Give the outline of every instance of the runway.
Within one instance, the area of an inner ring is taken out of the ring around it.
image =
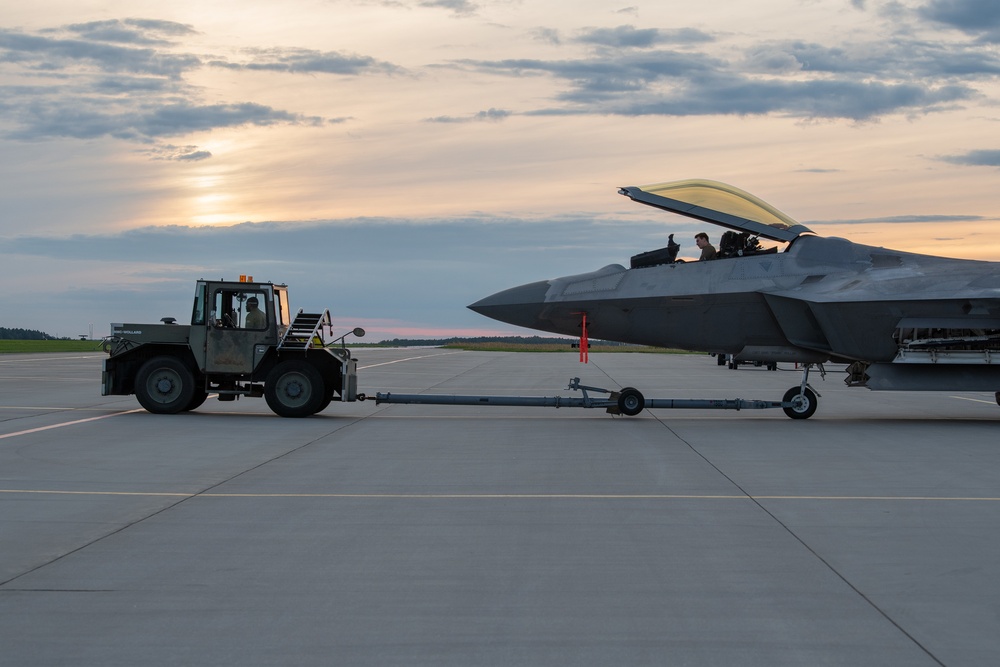
[[[101,353],[87,354],[0,356],[0,640],[4,665],[757,665],[984,665],[1000,656],[1000,410],[991,393],[877,393],[844,386],[841,372],[810,380],[822,397],[811,420],[790,420],[779,410],[647,410],[632,418],[573,408],[337,404],[311,419],[274,417],[262,399],[207,403],[192,414],[151,415],[131,397],[100,396]],[[586,366],[572,354],[516,354],[427,349],[357,350],[361,392],[566,396],[569,378],[606,388],[637,387],[648,397],[778,399],[800,378],[798,372],[719,368],[709,356],[592,353]]]

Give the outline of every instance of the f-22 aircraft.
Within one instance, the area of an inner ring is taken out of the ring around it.
[[[1000,387],[1000,263],[923,255],[858,244],[840,238],[820,236],[763,201],[730,185],[704,180],[689,180],[618,190],[634,201],[727,228],[714,261],[685,262],[676,258],[679,246],[671,241],[666,248],[633,256],[630,269],[616,263],[592,272],[531,283],[502,291],[468,306],[472,310],[499,321],[542,331],[579,337],[583,325],[589,337],[629,343],[732,355],[735,361],[795,362],[804,366],[802,382],[784,395],[794,406],[784,412],[794,418],[809,418],[818,406],[815,393],[808,385],[809,368],[828,362],[847,364],[846,384],[880,390],[997,391]],[[787,246],[764,247],[761,238]]]

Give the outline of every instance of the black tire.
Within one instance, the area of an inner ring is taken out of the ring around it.
[[[321,409],[326,393],[325,384],[321,375],[314,367],[305,361],[292,360],[283,362],[274,367],[266,378],[264,392],[265,399],[272,411],[280,416],[297,418],[312,415]]]
[[[319,407],[316,412],[317,413],[321,412],[327,408],[333,400],[335,395],[335,390],[331,387],[326,387],[324,397]]]
[[[720,366],[725,366],[726,364],[726,359],[724,354],[718,354],[717,356],[716,354],[717,360],[717,365]]]
[[[783,402],[794,402],[794,406],[783,408],[786,415],[793,419],[807,419],[814,414],[818,406],[818,400],[814,392],[810,389],[806,388],[800,393],[800,387],[796,386],[789,389],[783,397]]]
[[[618,396],[617,403],[618,409],[621,414],[628,416],[635,416],[641,413],[646,405],[642,393],[633,388],[629,387],[620,391]]]
[[[202,405],[208,398],[208,392],[202,389],[196,389],[190,402],[184,409],[184,411],[191,411],[196,409]]]
[[[194,375],[187,365],[174,357],[160,356],[149,360],[140,368],[136,377],[135,394],[140,404],[149,412],[157,414],[175,414],[185,410],[192,402],[195,392],[195,384]]]

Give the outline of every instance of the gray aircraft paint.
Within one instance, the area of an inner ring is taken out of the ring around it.
[[[992,364],[994,354],[1000,365],[1000,263],[944,258],[857,244],[841,238],[816,236],[800,224],[779,227],[646,192],[641,188],[624,188],[619,192],[642,203],[788,244],[784,251],[733,257],[706,262],[680,262],[630,269],[616,263],[592,272],[510,288],[468,306],[493,319],[536,330],[579,336],[584,312],[591,338],[733,355],[738,359],[815,363],[829,361],[860,364],[859,383],[874,389],[1000,390],[1000,366]]]

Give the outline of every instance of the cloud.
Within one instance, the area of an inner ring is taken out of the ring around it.
[[[109,321],[155,322],[165,315],[187,320],[194,281],[200,278],[232,278],[246,273],[258,280],[288,283],[294,309],[330,308],[338,325],[384,330],[387,316],[411,326],[439,330],[493,326],[464,307],[488,295],[512,286],[617,264],[628,266],[631,255],[665,246],[668,233],[682,244],[680,257],[696,257],[693,235],[705,225],[678,215],[626,220],[567,215],[532,220],[483,216],[438,219],[360,218],[327,221],[250,223],[221,227],[150,227],[105,234],[78,234],[61,236],[19,235],[0,239],[0,261],[17,275],[39,270],[47,280],[23,280],[8,311],[34,313],[33,318],[10,324],[44,330],[53,335],[78,335],[90,321],[100,333]],[[806,222],[807,226],[910,222],[945,223],[985,220],[977,215],[911,215],[864,219]],[[59,276],[49,276],[47,267],[60,266]]]
[[[22,117],[24,129],[10,132],[9,137],[26,140],[35,140],[62,137],[85,139],[104,137],[146,142],[162,137],[169,137],[222,128],[284,124],[316,125],[324,121],[320,118],[304,116],[253,103],[198,105],[184,102],[160,105],[112,105],[96,97],[36,103],[21,113],[30,112],[30,117]]]
[[[951,156],[943,156],[939,158],[942,161],[960,165],[979,166],[989,166],[1000,167],[1000,150],[996,149],[982,149],[970,151],[964,154]]]
[[[582,266],[595,268],[613,263],[627,264],[632,254],[666,245],[665,234],[689,227],[684,218],[674,225],[605,221],[565,216],[543,220],[503,219],[485,216],[459,218],[423,220],[360,218],[323,222],[248,223],[224,227],[149,227],[109,234],[77,234],[58,237],[18,236],[1,239],[0,258],[8,267],[58,263],[65,277],[93,267],[102,277],[72,280],[67,294],[67,285],[31,286],[33,311],[43,313],[43,303],[61,303],[52,324],[29,324],[59,336],[77,333],[61,329],[73,321],[104,323],[114,321],[157,321],[168,314],[183,321],[189,311],[194,279],[253,275],[256,279],[289,283],[294,307],[331,307],[336,317],[352,317],[349,326],[369,326],[369,321],[390,316],[412,324],[440,327],[481,327],[490,323],[464,307],[471,302],[517,284],[580,272]]]
[[[988,221],[993,218],[975,215],[901,215],[876,218],[846,219],[814,220],[801,223],[806,226],[836,225],[891,224],[932,223],[939,224],[943,223],[972,222]]]
[[[139,151],[154,160],[188,162],[194,162],[208,159],[213,156],[210,151],[200,150],[198,146],[189,145],[183,146],[178,146],[170,144],[159,144],[146,149]]]
[[[513,59],[497,61],[462,61],[462,65],[469,66],[484,71],[515,76],[535,73],[548,74],[570,81],[577,89],[561,95],[563,99],[580,102],[610,93],[644,90],[655,82],[672,79],[682,81],[709,75],[715,70],[722,70],[724,62],[703,55],[666,51],[650,51],[617,56],[563,60]]]
[[[316,73],[355,76],[372,72],[393,74],[403,72],[402,68],[387,62],[379,61],[372,57],[334,52],[323,52],[314,50],[293,48],[271,48],[269,49],[252,49],[245,51],[251,60],[244,63],[233,63],[219,59],[208,61],[209,66],[240,70],[250,70],[295,73]]]
[[[77,234],[61,237],[23,235],[4,238],[3,252],[70,260],[124,261],[137,255],[154,264],[175,261],[181,257],[185,263],[211,266],[219,261],[217,248],[223,242],[233,263],[247,262],[286,265],[337,262],[387,268],[389,264],[445,264],[455,262],[482,262],[482,256],[552,255],[553,262],[559,263],[561,254],[586,249],[588,254],[601,255],[610,252],[619,259],[637,243],[657,243],[656,235],[663,230],[662,221],[651,226],[627,222],[563,216],[539,220],[494,217],[485,215],[443,219],[355,218],[328,221],[243,223],[230,226],[181,226],[147,227],[107,234]],[[630,228],[629,238],[622,239],[621,226]]]
[[[550,28],[537,28],[530,32],[535,40],[555,45],[560,45],[562,41],[558,30]]]
[[[510,111],[501,109],[491,108],[487,110],[480,111],[473,115],[464,117],[442,116],[427,118],[425,122],[444,123],[460,123],[489,121],[496,122],[502,121],[511,115]]]
[[[192,161],[208,159],[213,153],[192,146],[179,153],[170,143],[157,148],[159,139],[224,128],[263,127],[279,124],[309,126],[346,122],[347,116],[325,119],[250,101],[221,101],[207,104],[202,101],[203,90],[186,82],[190,72],[209,66],[238,70],[358,76],[371,73],[396,74],[403,69],[368,56],[302,49],[261,48],[245,51],[247,62],[233,63],[218,57],[204,57],[186,52],[178,41],[198,33],[190,25],[154,19],[131,18],[72,24],[59,28],[28,32],[0,28],[0,64],[5,71],[33,81],[32,85],[0,86],[0,108],[4,116],[3,136],[11,140],[34,141],[58,138],[90,139],[109,137],[154,146],[146,152],[153,159]]]
[[[478,5],[467,0],[422,0],[418,5],[426,8],[441,8],[450,10],[458,15],[471,15],[476,13],[480,9]]]
[[[735,70],[726,62],[700,54],[658,50],[608,57],[553,61],[537,60],[465,61],[463,65],[486,71],[517,76],[533,73],[545,73],[570,82],[574,86],[556,97],[570,105],[526,111],[526,115],[600,114],[630,116],[756,115],[777,114],[800,118],[842,118],[858,121],[871,120],[890,113],[927,113],[944,109],[976,96],[976,91],[965,84],[881,81],[846,76],[809,79],[752,76]]]
[[[691,28],[685,28],[673,30],[662,30],[655,28],[638,29],[630,25],[623,25],[613,28],[592,28],[586,30],[573,41],[581,43],[617,48],[648,48],[662,44],[674,43],[685,44],[694,44],[714,41],[714,37],[702,31]]]
[[[1000,42],[1000,5],[994,0],[932,0],[919,8],[918,13],[925,18],[951,26],[971,35],[979,35],[983,41],[992,42]]]
[[[175,77],[201,66],[201,58],[190,54],[177,54],[146,47],[121,46],[117,44],[85,39],[52,37],[26,33],[0,28],[0,61],[6,60],[36,71],[59,72],[73,66],[75,72],[79,72],[79,68],[93,68],[106,73],[128,73],[170,77]]]
[[[565,85],[551,96],[551,104],[516,110],[523,115],[653,115],[676,116],[707,115],[774,115],[806,119],[842,119],[863,122],[898,113],[910,116],[947,111],[987,95],[1000,75],[1000,55],[990,45],[944,38],[922,39],[915,37],[914,19],[919,13],[894,5],[880,5],[878,15],[886,27],[876,39],[860,33],[825,43],[802,40],[777,40],[729,45],[730,36],[689,28],[668,30],[627,25],[583,30],[572,39],[571,44],[594,47],[593,54],[583,57],[556,59],[509,58],[504,60],[456,61],[454,66],[510,77],[548,76]],[[1000,5],[991,0],[989,4],[931,2],[924,11],[957,21],[966,14],[943,11],[959,7],[972,13],[988,4],[986,24],[991,25]],[[865,11],[865,3],[854,2],[854,8]],[[978,25],[969,18],[968,27]]]
[[[163,20],[129,19],[120,20],[113,19],[79,24],[73,24],[66,26],[67,30],[75,33],[89,40],[98,41],[137,44],[165,44],[169,42],[164,37],[178,37],[197,34],[193,28],[187,25]]]
[[[736,115],[780,114],[798,118],[848,119],[862,121],[901,111],[928,113],[972,96],[972,91],[962,86],[947,86],[931,89],[915,84],[890,84],[844,80],[788,81],[757,80],[735,76],[691,85],[673,94],[653,96],[649,99],[616,104],[609,107],[612,112],[622,115],[674,115],[679,116],[717,114]]]
[[[767,42],[750,47],[745,53],[742,65],[745,71],[777,75],[803,73],[854,75],[896,81],[910,81],[927,77],[939,79],[955,77],[991,79],[1000,74],[1000,55],[974,45],[918,42],[896,39],[878,43],[851,44],[847,43],[833,47],[801,41]]]

